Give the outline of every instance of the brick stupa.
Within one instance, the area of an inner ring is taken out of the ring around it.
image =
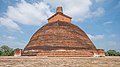
[[[49,18],[48,19],[48,23],[42,27],[36,32],[35,33],[32,37],[27,45],[24,49],[23,51],[22,49],[20,55],[25,56],[71,56],[75,57],[82,56],[105,56],[104,51],[105,50],[100,49],[96,49],[95,45],[92,42],[83,30],[82,30],[77,26],[71,23],[71,20],[72,18],[64,14],[63,13],[62,7],[57,7],[56,13],[54,15]],[[16,51],[19,52],[21,51]]]

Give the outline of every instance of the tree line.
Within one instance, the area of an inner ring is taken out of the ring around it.
[[[5,45],[4,45],[0,47],[0,56],[14,56],[14,52],[15,50],[14,49],[9,47]]]
[[[105,55],[108,56],[120,56],[120,52],[118,52],[114,50],[107,50],[109,51],[105,52]]]
[[[0,47],[0,56],[14,56],[14,53],[16,49],[11,48],[5,45],[4,45]],[[114,50],[109,50],[105,52],[105,55],[108,56],[120,56],[120,52],[118,52]],[[17,49],[19,49],[18,47]]]

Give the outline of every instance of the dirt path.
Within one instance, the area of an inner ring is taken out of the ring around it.
[[[5,57],[0,56],[0,67],[120,67],[120,57],[34,57],[36,56],[32,57],[15,57],[9,56],[11,57],[7,57],[3,56]]]

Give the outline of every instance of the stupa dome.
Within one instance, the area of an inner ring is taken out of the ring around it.
[[[57,21],[55,22],[49,23],[45,25],[41,28],[33,35],[28,44],[25,48],[25,50],[58,50],[62,49],[67,50],[74,50],[89,49],[96,49],[96,47],[94,45],[85,33],[85,32],[75,25],[71,23],[65,22]]]

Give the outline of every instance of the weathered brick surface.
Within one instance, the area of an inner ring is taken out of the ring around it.
[[[67,17],[65,17],[65,16],[58,13],[59,14],[55,14],[57,15],[47,21],[50,23],[60,20],[59,21],[67,22],[71,22],[71,19]]]
[[[72,57],[70,56],[75,57],[84,56],[88,57],[89,56],[93,56],[93,53],[83,50],[79,51],[42,51],[37,54],[37,56],[65,56]]]
[[[41,48],[39,49],[46,50],[66,49],[70,50],[68,49],[72,50],[70,49],[74,50],[73,49],[77,50],[82,49],[96,49],[96,47],[94,45],[85,33],[86,32],[84,32],[78,27],[70,23],[62,22],[58,21],[60,22],[49,23],[44,26],[37,31],[32,37],[30,41],[26,47],[25,50],[31,50],[31,49],[35,50]]]

